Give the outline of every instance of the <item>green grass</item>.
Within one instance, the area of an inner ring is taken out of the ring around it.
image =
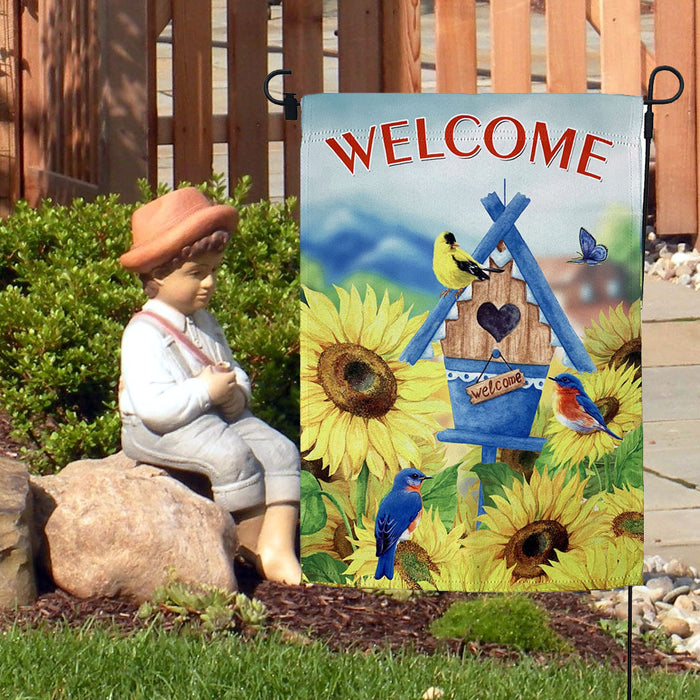
[[[431,626],[431,632],[438,638],[463,638],[468,640],[508,645],[520,651],[533,651],[554,652],[567,650],[565,642],[550,628],[548,614],[528,597],[517,595],[495,595],[457,602],[451,605],[441,618],[435,620]]]
[[[537,664],[525,654],[519,663],[506,666],[490,659],[464,659],[448,655],[423,656],[409,653],[395,654],[378,649],[375,653],[332,653],[320,644],[302,646],[260,636],[245,642],[234,636],[222,636],[212,640],[197,634],[172,634],[153,629],[125,637],[97,625],[76,631],[64,628],[22,631],[16,628],[0,634],[0,698],[23,700],[31,698],[122,699],[142,700],[208,698],[244,698],[248,700],[285,698],[418,699],[432,685],[445,691],[444,698],[497,699],[600,698],[626,698],[626,677],[624,671],[611,671],[606,667],[587,667],[579,662]],[[680,674],[634,672],[634,700],[665,698],[700,697],[700,677]]]

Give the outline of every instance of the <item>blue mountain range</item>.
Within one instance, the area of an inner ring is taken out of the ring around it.
[[[380,216],[373,212],[354,208],[344,208],[328,214],[327,210],[309,214],[308,219],[302,222],[301,244],[304,255],[322,265],[328,283],[337,283],[356,272],[369,272],[390,280],[397,284],[429,294],[439,295],[443,288],[437,281],[432,270],[432,251],[434,238],[440,231],[420,231]]]

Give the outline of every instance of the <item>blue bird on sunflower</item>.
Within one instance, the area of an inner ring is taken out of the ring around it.
[[[562,373],[551,378],[556,384],[553,396],[553,407],[554,415],[561,424],[578,433],[586,434],[596,431],[602,431],[618,440],[623,439],[608,428],[600,411],[594,402],[587,394],[580,380],[576,377],[569,373]]]
[[[394,577],[395,554],[398,543],[408,540],[420,522],[423,507],[421,489],[423,481],[431,478],[417,469],[411,467],[400,470],[395,477],[392,488],[380,503],[375,523],[376,554],[378,558],[375,579],[385,577],[390,580]]]

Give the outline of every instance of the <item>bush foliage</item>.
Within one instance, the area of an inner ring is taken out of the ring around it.
[[[0,408],[9,415],[14,439],[24,446],[20,455],[36,473],[52,473],[74,459],[104,456],[119,449],[120,423],[117,408],[120,338],[125,324],[146,299],[137,278],[120,267],[118,258],[130,246],[130,217],[135,205],[121,203],[117,195],[108,195],[89,203],[78,198],[68,207],[46,201],[35,209],[20,201],[14,213],[0,224]],[[219,274],[219,284],[211,309],[225,330],[235,356],[254,382],[253,411],[294,440],[298,439],[298,230],[292,215],[293,202],[241,204],[250,186],[245,177],[229,199],[218,176],[200,188],[214,200],[239,207],[239,228],[228,247]],[[164,186],[153,192],[143,183],[143,202],[166,192]]]

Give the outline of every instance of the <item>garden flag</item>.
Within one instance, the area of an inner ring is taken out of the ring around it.
[[[303,573],[309,581],[365,587],[435,590],[520,591],[605,589],[641,583],[643,540],[641,353],[642,206],[643,164],[641,98],[597,94],[567,95],[328,94],[305,97],[302,103],[301,254],[302,265],[301,344],[301,552]]]

